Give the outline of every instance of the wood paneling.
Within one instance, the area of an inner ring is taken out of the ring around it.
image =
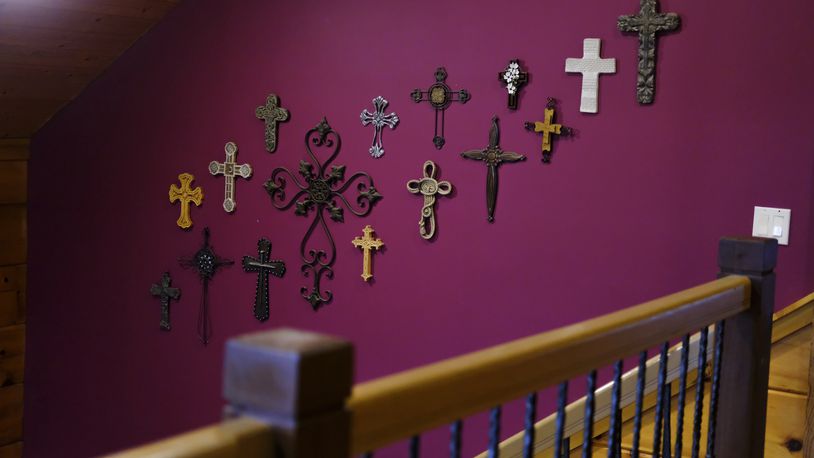
[[[0,142],[0,161],[13,160],[27,160],[29,157],[29,153],[30,141],[27,139],[2,139]],[[0,78],[2,78],[1,74]]]
[[[0,161],[0,204],[22,204],[27,202],[27,161]]]
[[[14,385],[0,388],[0,445],[5,445],[15,442],[19,442],[22,438],[23,387],[22,384]]]
[[[809,326],[796,332],[773,344],[771,356],[770,369],[769,387],[776,390],[792,392],[803,395],[808,394],[809,363],[812,339],[812,327]]]
[[[22,442],[17,442],[12,444],[11,444],[0,447],[0,458],[18,458],[22,457]]]
[[[25,264],[27,255],[27,209],[25,205],[0,205],[0,266],[7,265]]]

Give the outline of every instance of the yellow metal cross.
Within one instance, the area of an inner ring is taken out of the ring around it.
[[[538,133],[542,133],[543,137],[542,144],[542,152],[551,152],[552,148],[551,137],[552,133],[558,135],[561,133],[562,125],[553,123],[553,118],[555,112],[553,108],[545,108],[544,122],[540,122],[538,121],[534,123],[534,132]]]
[[[194,203],[197,207],[201,205],[203,198],[203,193],[201,188],[197,187],[193,189],[190,186],[191,182],[195,179],[193,175],[186,173],[182,173],[178,177],[181,184],[180,188],[174,184],[171,184],[169,190],[169,198],[170,204],[180,200],[181,204],[181,212],[176,224],[183,229],[190,228],[193,224],[190,215],[190,202]]]
[[[372,276],[372,268],[371,249],[377,250],[384,245],[383,241],[374,237],[373,235],[375,231],[370,225],[366,225],[363,231],[363,237],[357,237],[352,240],[352,243],[355,247],[362,248],[363,252],[363,272],[361,276],[366,283]]]

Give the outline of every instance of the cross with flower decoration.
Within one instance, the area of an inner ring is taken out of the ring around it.
[[[508,108],[516,111],[518,102],[517,95],[521,87],[525,85],[528,81],[528,73],[521,69],[518,59],[513,59],[503,71],[498,74],[498,79],[503,83],[507,90],[508,94]]]

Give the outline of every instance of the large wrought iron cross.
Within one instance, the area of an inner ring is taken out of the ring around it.
[[[501,149],[499,145],[499,128],[497,122],[497,116],[492,117],[492,124],[489,134],[489,144],[487,148],[482,150],[472,150],[461,153],[462,157],[469,159],[479,160],[484,162],[488,168],[486,186],[486,195],[488,218],[489,223],[494,221],[494,211],[496,202],[498,181],[497,169],[500,164],[522,161],[526,159],[524,155],[512,152],[506,152]]]
[[[638,15],[623,15],[618,18],[618,29],[623,32],[638,33],[639,39],[637,89],[637,99],[640,104],[649,104],[653,102],[655,90],[656,56],[656,34],[660,32],[672,31],[678,28],[680,24],[680,17],[675,13],[658,14],[658,0],[640,0],[640,10]]]
[[[225,179],[225,193],[223,207],[226,212],[233,212],[236,206],[235,195],[235,177],[241,177],[247,180],[252,174],[252,167],[248,164],[237,165],[235,161],[238,148],[236,144],[232,142],[228,142],[225,146],[226,159],[223,164],[216,161],[209,162],[209,170],[212,175],[223,175]]]
[[[445,112],[452,102],[466,103],[470,98],[469,92],[465,89],[457,91],[453,91],[445,82],[447,76],[447,72],[443,67],[439,67],[435,73],[436,82],[425,91],[416,88],[411,94],[413,100],[417,103],[424,101],[428,101],[435,110],[435,131],[433,142],[437,149],[441,149],[445,145],[444,130]]]
[[[313,275],[313,288],[301,287],[301,294],[311,305],[315,311],[333,298],[332,292],[327,290],[323,293],[320,287],[322,277],[333,278],[332,265],[335,261],[336,249],[334,241],[324,218],[325,210],[332,221],[344,222],[344,206],[353,214],[361,217],[369,214],[374,204],[383,197],[374,186],[372,178],[366,172],[356,172],[345,181],[345,165],[331,165],[339,153],[341,145],[341,138],[330,126],[325,118],[316,126],[307,132],[305,138],[306,150],[311,162],[300,161],[298,173],[305,180],[304,184],[287,168],[279,167],[273,170],[270,178],[264,186],[272,201],[273,206],[280,210],[286,210],[295,205],[295,215],[307,216],[310,210],[314,210],[315,216],[300,245],[300,252],[303,263],[301,270],[305,276]],[[328,250],[308,247],[309,242],[317,226],[321,228],[330,246]],[[331,155],[323,162],[319,161],[312,150],[312,146],[332,149]],[[358,180],[357,188],[356,207],[352,206],[344,194]],[[285,191],[287,183],[286,177],[293,183],[295,193],[287,202]]]
[[[178,288],[171,287],[171,278],[169,272],[164,272],[160,284],[152,284],[150,291],[151,295],[158,297],[161,303],[161,308],[160,329],[168,331],[171,330],[169,310],[170,299],[178,300],[182,291]]]
[[[248,273],[258,273],[257,279],[256,294],[253,311],[257,320],[262,321],[266,321],[269,317],[269,299],[268,276],[272,275],[281,279],[285,273],[286,269],[285,263],[281,260],[270,260],[271,242],[265,238],[261,238],[258,242],[258,257],[244,256],[242,260],[243,270]]]
[[[179,217],[176,224],[183,229],[191,227],[193,223],[190,216],[190,203],[194,203],[197,207],[201,205],[203,198],[203,190],[199,187],[191,189],[191,183],[195,180],[194,176],[188,173],[183,173],[177,176],[182,186],[179,187],[171,183],[169,190],[169,200],[171,204],[176,201],[180,201],[181,208]]]
[[[265,106],[260,106],[256,108],[255,113],[257,118],[265,121],[265,146],[267,151],[272,153],[276,150],[277,140],[277,133],[278,123],[285,121],[289,118],[289,112],[280,106],[277,95],[272,93],[267,98]]]
[[[360,117],[363,127],[373,123],[374,129],[373,143],[369,151],[372,157],[377,158],[381,157],[385,153],[382,143],[382,131],[384,126],[394,129],[400,120],[394,111],[385,115],[384,110],[388,104],[387,100],[380,96],[372,100],[376,111],[372,114],[365,108],[360,115]]]

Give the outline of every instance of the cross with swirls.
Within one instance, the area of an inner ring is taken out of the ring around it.
[[[345,181],[345,165],[331,165],[338,155],[341,147],[341,137],[330,126],[324,117],[317,126],[306,133],[305,141],[306,151],[311,161],[300,160],[298,173],[305,181],[305,185],[288,168],[280,167],[273,170],[270,178],[264,186],[272,201],[272,205],[279,210],[287,210],[293,206],[295,215],[307,216],[310,211],[314,210],[315,216],[300,244],[300,252],[303,262],[301,270],[305,276],[313,275],[313,288],[301,287],[301,294],[311,305],[315,311],[333,298],[331,290],[321,291],[320,284],[322,277],[332,278],[336,249],[334,241],[325,219],[324,209],[328,211],[328,217],[333,221],[344,222],[344,207],[354,215],[362,217],[370,213],[374,204],[383,197],[374,186],[372,178],[365,172],[356,172]],[[309,242],[317,226],[321,227],[330,245],[329,250],[313,248],[308,249]],[[332,149],[330,156],[323,162],[318,161],[311,146]],[[355,206],[350,203],[344,194],[355,182],[358,193]],[[286,200],[285,190],[287,183],[286,175],[298,190],[290,200]]]

